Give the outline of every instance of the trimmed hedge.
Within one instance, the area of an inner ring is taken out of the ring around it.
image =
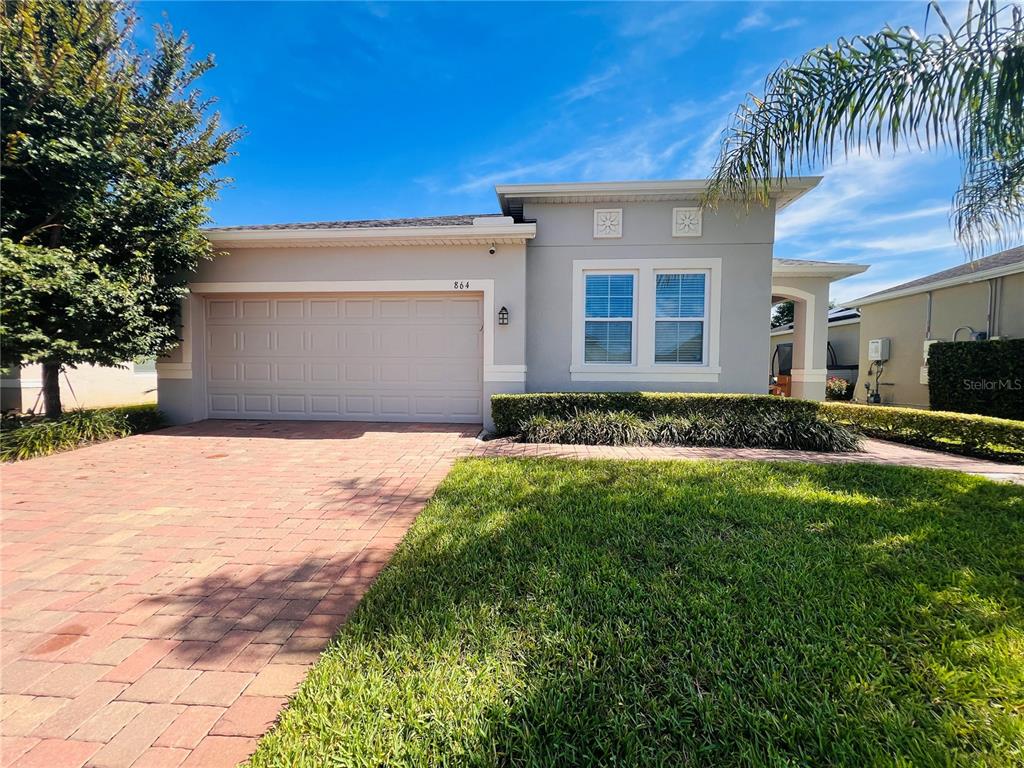
[[[928,360],[929,398],[930,406],[934,410],[986,415],[1008,419],[1024,419],[1024,339],[953,342],[941,342],[930,346]]]
[[[830,402],[819,404],[821,414],[830,421],[849,426],[861,433],[871,437],[973,456],[1002,459],[1019,463],[1024,462],[1024,421],[994,418],[979,415],[882,406],[871,406],[848,403]]]
[[[564,418],[535,415],[522,422],[518,436],[524,442],[599,445],[663,445],[713,447],[768,448],[836,452],[858,450],[860,442],[859,436],[842,425],[830,422],[817,415],[793,411],[740,416],[727,413],[686,417],[667,415],[646,419],[627,411],[611,412],[583,411]]]
[[[498,435],[511,435],[517,432],[521,423],[533,415],[542,415],[554,418],[567,418],[580,412],[593,411],[607,412],[622,411],[634,414],[644,419],[652,419],[659,416],[691,417],[724,414],[755,417],[768,413],[803,413],[812,415],[817,412],[817,402],[763,395],[733,394],[623,392],[564,392],[558,393],[504,394],[493,395],[491,399],[492,415]]]
[[[94,442],[124,437],[156,429],[164,425],[164,418],[155,405],[139,405],[118,407],[67,411],[58,419],[48,419],[42,416],[14,417],[4,418],[0,430],[0,461],[14,461],[43,456]]]
[[[866,436],[967,455],[1024,463],[1024,422],[976,415],[838,402],[820,402],[761,395],[681,393],[614,392],[610,393],[582,392],[578,393],[543,393],[494,395],[491,400],[493,417],[498,435],[519,435],[526,421],[535,416],[565,420],[584,412],[627,412],[645,421],[655,421],[662,417],[695,420],[724,417],[739,428],[744,422],[761,423],[766,417],[787,418],[815,418],[850,428]]]

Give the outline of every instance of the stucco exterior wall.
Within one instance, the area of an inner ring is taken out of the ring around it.
[[[527,303],[526,354],[528,391],[638,390],[659,391],[766,392],[768,383],[767,323],[770,300],[775,208],[755,208],[746,213],[737,207],[724,205],[717,211],[704,211],[701,237],[672,237],[672,207],[694,205],[687,201],[646,203],[568,204],[525,204],[524,218],[537,221],[537,237],[527,245]],[[721,305],[719,335],[721,373],[717,382],[654,381],[625,376],[619,381],[573,381],[570,370],[573,353],[573,262],[578,260],[667,259],[721,259]],[[596,240],[593,235],[594,208],[623,208],[622,238]]]
[[[60,378],[61,401],[65,409],[154,403],[157,399],[157,375],[154,371],[136,372],[130,363],[125,369],[84,364],[74,369],[68,368]],[[42,399],[40,395],[42,374],[41,365],[29,365],[19,370],[19,378],[8,378],[3,383],[3,410],[42,410]]]
[[[855,396],[859,402],[866,399],[864,387],[868,367],[867,346],[870,339],[887,337],[891,339],[891,359],[885,364],[879,389],[883,404],[919,407],[929,407],[928,385],[921,383],[921,369],[925,362],[923,351],[927,319],[927,295],[923,293],[861,306],[860,376]],[[976,331],[988,330],[989,280],[939,289],[932,292],[931,339],[952,340],[955,330],[961,326],[970,326]],[[1001,337],[1024,337],[1024,272],[1002,278],[1002,296],[996,331]],[[958,338],[966,341],[970,335],[963,330]]]

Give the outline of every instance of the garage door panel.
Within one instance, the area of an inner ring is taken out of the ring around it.
[[[271,303],[269,299],[261,299],[257,300],[244,300],[240,302],[241,316],[243,319],[266,320],[271,318]]]
[[[301,383],[306,381],[305,371],[307,366],[301,362],[287,361],[275,363],[275,381],[283,384],[294,383]]]
[[[347,383],[363,385],[373,385],[375,369],[371,362],[359,363],[349,362],[344,365],[344,379]]]
[[[233,319],[236,315],[236,303],[234,300],[218,299],[211,299],[207,301],[207,319]]]
[[[252,296],[210,299],[206,301],[207,336],[207,401],[211,418],[286,418],[479,422],[482,415],[482,303],[479,296],[386,294],[343,296]]]
[[[274,318],[280,320],[302,320],[306,317],[304,300],[298,299],[278,299],[273,301],[274,313]]]
[[[279,327],[273,330],[275,336],[274,343],[274,349],[283,354],[298,354],[300,355],[306,351],[306,334],[304,329],[300,326],[294,327]]]
[[[469,319],[482,320],[482,305],[479,300],[467,299],[453,299],[447,303],[447,316],[452,319]]]
[[[314,320],[331,319],[335,319],[339,317],[339,301],[335,299],[314,299],[309,301],[309,317]]]
[[[338,339],[339,333],[336,329],[320,326],[315,326],[310,328],[307,333],[308,345],[307,351],[312,353],[321,354],[335,354],[339,349]]]
[[[339,381],[339,364],[335,363],[313,362],[310,365],[310,381],[316,383],[335,383]]]
[[[304,415],[307,413],[306,398],[305,394],[278,394],[275,396],[276,402],[276,412],[283,415]]]
[[[233,328],[213,327],[208,330],[207,337],[207,351],[213,355],[232,354],[238,350],[237,335]]]

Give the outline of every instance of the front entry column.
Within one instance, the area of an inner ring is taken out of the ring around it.
[[[794,278],[783,284],[773,284],[773,296],[792,300],[794,304],[794,328],[791,379],[791,397],[813,400],[824,400],[827,374],[827,363],[829,286],[830,280],[826,278]]]

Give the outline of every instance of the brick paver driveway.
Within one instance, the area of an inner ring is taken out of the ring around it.
[[[362,595],[456,457],[472,452],[477,426],[209,421],[3,467],[2,576],[0,686],[3,691],[0,762],[5,766],[231,766],[248,755],[316,656]]]

